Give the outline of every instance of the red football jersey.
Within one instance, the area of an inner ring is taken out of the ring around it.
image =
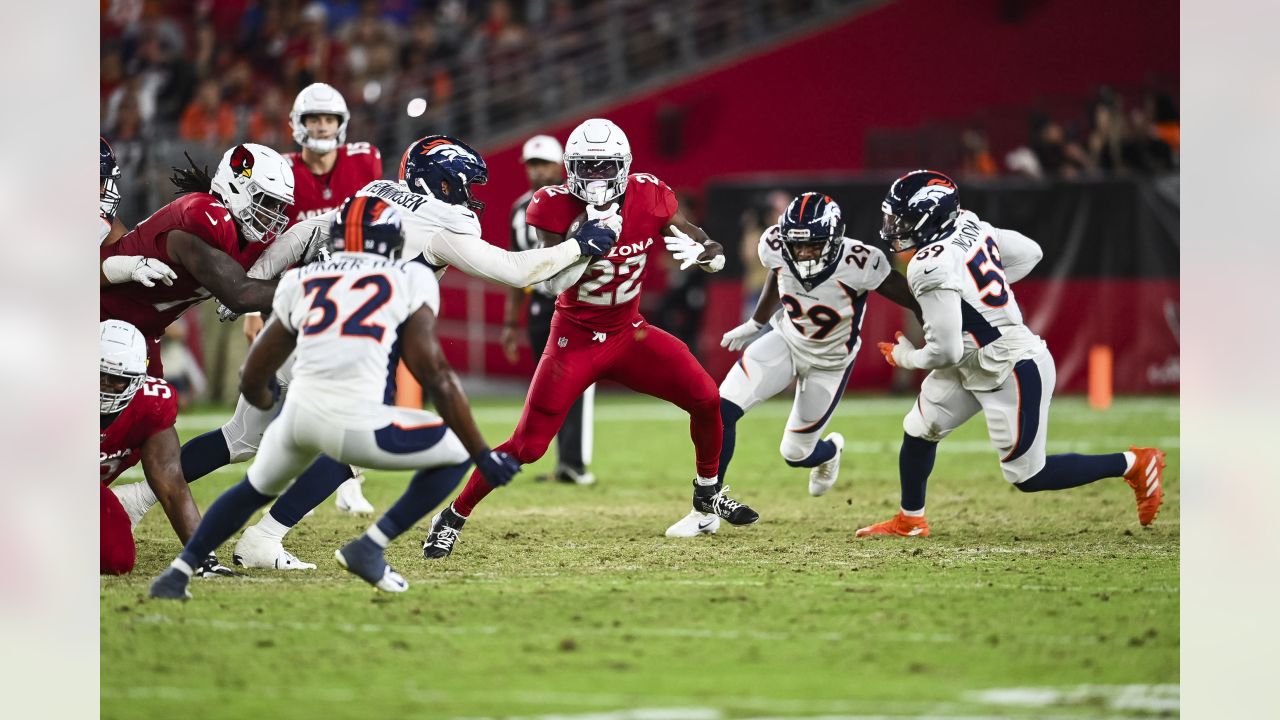
[[[181,230],[197,236],[213,247],[224,252],[247,271],[266,248],[266,243],[242,242],[231,214],[214,196],[204,193],[189,193],[178,198],[150,216],[114,244],[100,248],[101,259],[116,255],[142,255],[164,261],[178,275],[171,286],[158,285],[150,288],[131,282],[109,286],[100,291],[100,320],[119,319],[135,325],[149,341],[159,338],[167,327],[187,310],[211,296],[188,271],[169,256],[166,245],[167,235],[171,230]]]
[[[177,398],[171,386],[162,379],[148,377],[131,401],[109,426],[100,432],[100,482],[108,486],[123,472],[140,461],[142,444],[150,437],[173,426],[177,415]]]
[[[300,151],[283,155],[293,168],[295,182],[295,200],[290,210],[290,225],[300,221],[340,207],[343,202],[369,183],[382,177],[382,160],[379,150],[369,142],[347,143],[337,148],[337,160],[331,171],[324,175],[314,175],[303,162]]]
[[[577,323],[594,330],[606,331],[621,328],[638,317],[639,297],[650,253],[664,250],[664,230],[678,209],[677,197],[667,185],[651,174],[637,173],[628,176],[627,189],[622,199],[621,212],[623,227],[621,236],[608,255],[590,263],[579,283],[557,296],[556,311]],[[528,224],[549,232],[565,234],[575,218],[585,210],[586,203],[570,193],[566,185],[544,187],[537,191],[527,208],[525,220]]]

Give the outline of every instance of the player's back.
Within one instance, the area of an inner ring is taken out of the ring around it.
[[[301,220],[313,217],[338,208],[348,198],[354,195],[367,185],[382,176],[382,161],[378,148],[367,142],[341,144],[335,151],[337,155],[333,168],[324,176],[316,176],[304,163],[301,152],[292,152],[283,156],[293,169],[295,181],[294,202],[289,211],[291,225]]]
[[[162,379],[148,377],[135,395],[109,426],[100,431],[100,481],[108,486],[122,473],[141,459],[140,449],[148,438],[173,426],[177,416],[177,397],[172,387]]]
[[[446,263],[437,257],[432,247],[439,243],[481,241],[481,228],[478,216],[463,205],[444,202],[429,194],[412,192],[403,181],[378,180],[368,184],[357,192],[357,196],[377,197],[398,210],[404,230],[405,242],[402,256],[408,260],[421,256],[439,278],[447,268]]]
[[[285,327],[297,333],[297,341],[289,401],[308,405],[356,430],[370,418],[369,406],[388,404],[394,399],[394,380],[400,352],[399,327],[424,304],[434,312],[439,310],[439,290],[434,276],[423,263],[413,260],[390,260],[374,254],[338,252],[326,259],[287,272],[280,281],[273,310]]]
[[[651,253],[661,251],[664,230],[679,207],[674,193],[667,185],[651,174],[637,173],[628,176],[627,190],[619,200],[623,232],[608,254],[591,262],[579,282],[557,297],[556,312],[585,327],[602,331],[621,329],[638,317],[639,298]],[[565,185],[542,187],[534,195],[526,210],[526,223],[545,231],[563,235],[569,231],[574,220],[586,210],[586,202],[572,195]]]
[[[185,194],[158,210],[115,243],[100,249],[101,258],[117,255],[139,255],[157,259],[169,265],[177,276],[170,286],[158,285],[149,289],[137,283],[123,283],[102,289],[100,296],[101,319],[119,319],[134,324],[147,338],[156,338],[189,308],[210,297],[211,293],[167,252],[167,239],[170,232],[180,230],[196,236],[214,248],[226,253],[246,271],[264,250],[267,244],[241,241],[233,219],[226,207],[213,195],[198,192]]]
[[[758,250],[761,263],[777,275],[782,313],[774,317],[771,323],[782,335],[795,354],[812,366],[820,368],[838,368],[847,365],[856,355],[861,344],[860,331],[865,312],[868,291],[878,288],[890,272],[891,266],[881,250],[851,238],[843,238],[841,252],[828,274],[809,289],[792,273],[782,255],[782,243],[777,225],[773,225],[762,234]]]

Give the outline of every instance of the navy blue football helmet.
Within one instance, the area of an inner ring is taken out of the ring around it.
[[[331,252],[362,252],[380,255],[392,259],[398,258],[404,245],[401,221],[397,210],[380,199],[367,196],[354,196],[345,201],[331,225],[328,247]]]
[[[943,238],[953,229],[960,210],[958,187],[949,177],[939,172],[927,170],[915,170],[897,179],[891,186],[882,204],[884,219],[880,235],[895,253],[927,245]]]
[[[479,153],[463,142],[450,136],[437,134],[424,137],[411,144],[403,155],[399,176],[413,192],[431,195],[450,204],[463,204],[477,213],[483,212],[484,203],[472,197],[471,186],[488,183],[487,165]]]
[[[839,205],[829,196],[814,192],[808,192],[794,198],[779,219],[778,225],[783,259],[792,273],[809,290],[829,277],[836,267],[841,255],[845,227]]]
[[[121,198],[118,186],[118,182],[122,175],[114,151],[106,140],[100,136],[100,213],[109,220],[114,220]]]

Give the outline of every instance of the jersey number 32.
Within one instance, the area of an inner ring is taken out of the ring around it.
[[[350,284],[350,290],[357,294],[366,290],[367,296],[363,303],[347,314],[331,297],[330,293],[343,276],[317,277],[303,282],[304,294],[313,295],[310,312],[300,329],[304,336],[318,335],[329,329],[341,315],[346,315],[339,329],[342,336],[367,337],[381,342],[386,328],[379,324],[367,322],[368,318],[390,300],[392,292],[390,282],[386,276],[381,274],[372,274],[357,278]]]

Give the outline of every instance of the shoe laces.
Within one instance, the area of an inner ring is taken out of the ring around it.
[[[436,530],[436,537],[433,546],[450,551],[459,535],[458,529],[443,524]]]
[[[727,496],[730,487],[726,484],[712,499],[713,507],[717,509],[717,514],[730,514],[740,507],[742,507],[741,503]]]

